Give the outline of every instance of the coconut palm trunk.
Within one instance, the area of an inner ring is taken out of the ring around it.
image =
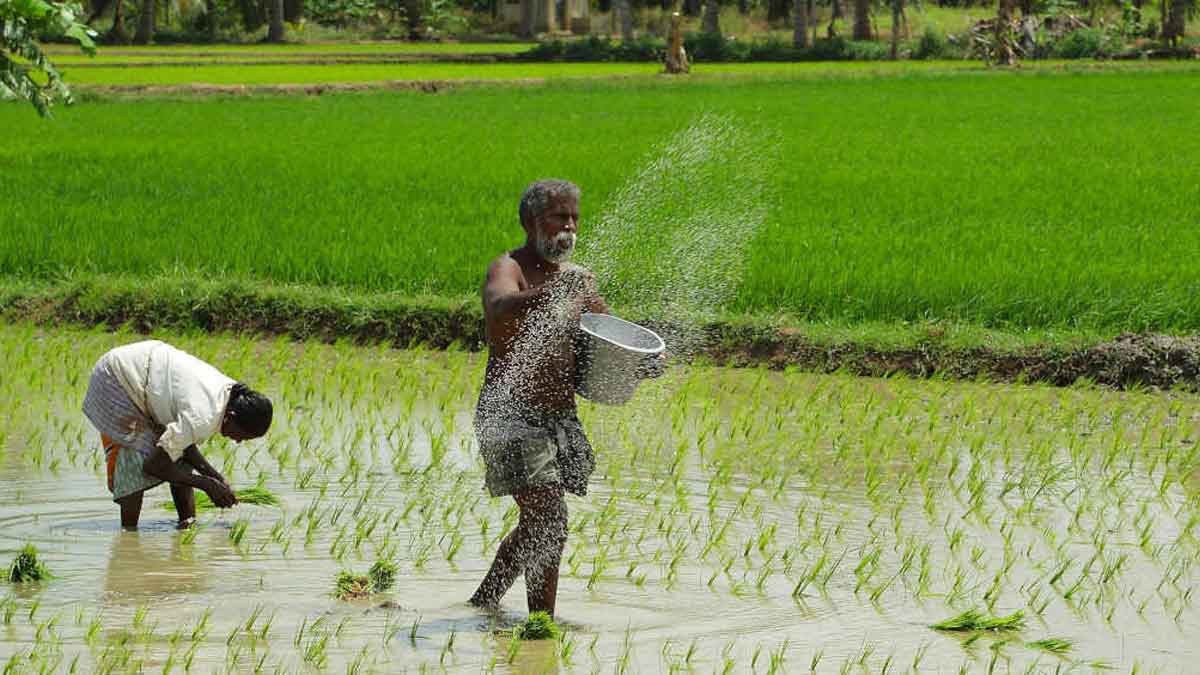
[[[1016,55],[1012,47],[1010,34],[1014,0],[998,0],[998,9],[994,36],[996,55],[996,63],[1000,65],[1013,65],[1016,61]]]
[[[113,44],[128,44],[130,40],[129,36],[124,24],[123,7],[123,2],[120,0],[114,0],[113,7],[113,18],[111,27],[106,36],[106,42]]]
[[[793,8],[793,21],[794,25],[793,42],[793,46],[797,49],[803,49],[811,46],[809,39],[808,28],[807,24],[808,20],[808,13],[807,0],[795,0]]]
[[[1163,38],[1168,42],[1174,44],[1180,41],[1185,37],[1187,16],[1191,0],[1165,0],[1164,5]]]
[[[854,22],[852,36],[853,40],[868,40],[872,39],[870,19],[870,0],[854,0]]]
[[[284,41],[285,37],[284,8],[284,0],[269,0],[269,7],[270,11],[268,32],[266,41],[272,43],[280,43]]]
[[[624,42],[630,42],[634,40],[633,27],[633,19],[630,4],[630,0],[618,0],[617,5],[617,10],[619,15],[621,35]]]
[[[714,35],[720,35],[719,14],[719,6],[717,0],[706,0],[703,23],[703,32]]]
[[[898,60],[898,47],[901,28],[903,17],[903,0],[891,0],[892,18],[891,38],[890,47],[890,60]]]
[[[142,0],[139,17],[137,30],[133,39],[134,44],[145,45],[153,41],[155,29],[155,18],[156,4],[155,0]]]

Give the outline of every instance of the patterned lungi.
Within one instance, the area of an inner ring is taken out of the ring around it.
[[[477,410],[475,421],[476,433],[486,468],[485,485],[493,497],[514,494],[527,489],[545,486],[559,486],[567,491],[580,496],[586,495],[588,480],[595,466],[593,449],[574,410],[544,411],[513,405],[506,406],[503,411],[488,411],[481,405]]]

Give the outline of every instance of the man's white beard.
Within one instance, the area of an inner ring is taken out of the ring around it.
[[[546,261],[553,264],[560,264],[567,261],[572,255],[576,241],[575,233],[563,231],[551,240],[539,232],[536,241],[537,253]]]

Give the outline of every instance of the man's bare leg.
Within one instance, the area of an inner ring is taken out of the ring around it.
[[[185,529],[193,524],[195,519],[195,490],[190,486],[171,482],[170,486],[173,502],[179,518],[178,529]]]
[[[138,526],[143,500],[143,492],[139,492],[116,500],[120,508],[122,528],[128,530],[136,530]]]
[[[518,525],[502,540],[490,569],[470,601],[473,605],[494,609],[524,569],[528,588],[527,596],[531,611],[543,610],[553,612],[557,583],[558,564],[566,538],[566,510],[561,487],[527,490],[513,496],[520,510]],[[528,566],[531,559],[535,570],[531,578]],[[552,561],[553,574],[549,574]]]
[[[555,611],[560,562],[567,536],[568,526],[567,509],[562,489],[556,488],[552,490],[543,491],[534,496],[536,503],[531,503],[529,509],[531,538],[525,566],[525,575],[527,590],[527,604],[529,612],[543,611],[553,616]]]

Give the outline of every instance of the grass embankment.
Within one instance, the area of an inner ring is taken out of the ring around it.
[[[810,323],[791,317],[726,316],[682,328],[704,334],[697,357],[723,365],[786,368],[876,376],[903,374],[997,381],[1040,381],[1064,386],[1085,380],[1117,387],[1144,386],[1197,388],[1200,384],[1200,338],[1111,336],[1083,330],[1032,330],[1019,333],[951,323]],[[304,286],[276,286],[256,281],[215,281],[192,277],[88,277],[45,284],[0,279],[0,319],[51,325],[65,323],[127,327],[140,331],[229,332],[331,341],[348,338],[358,342],[475,350],[485,347],[481,311],[476,298],[410,297],[397,294],[365,293]],[[670,334],[681,329],[620,309],[623,314]]]
[[[702,112],[722,114],[771,133],[770,144],[784,160],[770,181],[769,217],[749,250],[743,282],[722,312],[771,322],[782,315],[793,325],[966,325],[1013,334],[1034,331],[1088,332],[1106,338],[1127,330],[1190,333],[1200,328],[1196,251],[1200,249],[1200,184],[1191,165],[1163,162],[1162,147],[1183,158],[1200,152],[1200,121],[1192,114],[1200,83],[1188,70],[1025,76],[981,75],[698,81],[669,87],[653,83],[568,83],[520,89],[484,87],[438,96],[388,94],[312,99],[115,103],[63,109],[52,124],[35,123],[17,106],[0,108],[0,125],[17,130],[0,154],[7,179],[1,186],[0,273],[19,280],[107,274],[151,277],[184,269],[204,278],[236,278],[339,288],[358,298],[473,298],[488,259],[520,240],[514,205],[523,185],[545,175],[569,176],[584,186],[584,226],[655,153],[655,145]]]

